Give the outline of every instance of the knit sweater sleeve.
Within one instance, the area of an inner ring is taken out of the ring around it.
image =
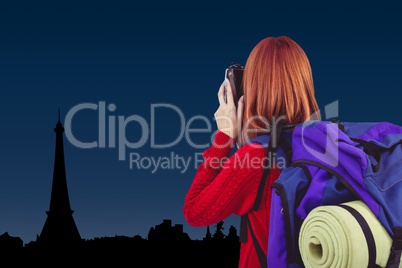
[[[233,214],[242,215],[246,213],[252,208],[257,192],[259,183],[263,172],[262,166],[266,151],[261,145],[246,145],[237,150],[232,156],[228,157],[235,143],[236,142],[223,132],[218,131],[210,148],[203,152],[203,162],[199,165],[192,183],[186,195],[183,210],[186,221],[193,226],[204,226],[212,224],[222,220]]]

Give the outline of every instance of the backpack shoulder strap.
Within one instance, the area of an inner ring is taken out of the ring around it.
[[[284,125],[280,122],[276,126],[275,136],[271,136],[269,140],[266,152],[266,156],[264,159],[263,172],[257,192],[257,193],[252,210],[256,211],[259,208],[264,190],[266,180],[270,172],[271,168],[269,164],[268,159],[272,157],[274,158],[276,154],[277,148],[277,140],[281,147],[280,141],[285,139],[281,139],[282,127]],[[240,226],[240,242],[245,242],[247,238],[247,228],[249,228],[250,232],[253,242],[255,248],[262,268],[267,267],[267,261],[266,256],[257,239],[248,217],[247,213],[240,217],[241,221]],[[285,146],[284,151],[289,152],[289,148]],[[272,158],[270,163],[273,163]]]
[[[261,202],[262,197],[265,187],[265,182],[271,170],[270,166],[267,162],[270,157],[274,158],[269,162],[272,163],[275,158],[277,150],[277,145],[274,143],[276,143],[274,139],[270,139],[267,149],[266,153],[266,157],[264,159],[264,168],[263,172],[258,189],[255,201],[253,206],[253,210],[258,210],[259,207]],[[291,161],[292,155],[292,149],[290,144],[281,136],[282,130],[282,125],[281,125],[277,127],[276,141],[277,139],[279,145],[285,153],[287,158],[287,161]]]
[[[261,268],[266,268],[268,267],[267,263],[267,259],[265,254],[261,246],[258,241],[253,229],[252,228],[248,217],[244,217],[244,218],[247,227],[248,225],[249,227],[251,236],[253,240],[253,244],[255,248],[259,261],[261,265]]]

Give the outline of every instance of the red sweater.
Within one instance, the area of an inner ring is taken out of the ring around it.
[[[198,227],[214,224],[226,218],[232,214],[243,215],[247,213],[251,224],[259,243],[266,253],[268,241],[268,234],[270,210],[271,189],[270,185],[276,180],[280,173],[279,169],[272,169],[265,185],[260,207],[257,211],[253,211],[252,209],[257,193],[263,170],[262,166],[263,160],[266,156],[266,149],[256,143],[243,146],[235,152],[232,156],[228,157],[235,143],[229,136],[218,130],[211,147],[203,152],[203,161],[198,168],[192,184],[185,198],[183,210],[185,219],[190,225]],[[239,267],[256,268],[261,267],[258,258],[249,229],[247,229],[247,241],[241,243]]]

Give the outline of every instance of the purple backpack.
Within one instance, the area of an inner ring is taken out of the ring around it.
[[[279,177],[272,186],[272,193],[268,245],[258,245],[253,235],[253,231],[246,216],[241,216],[240,239],[245,239],[246,228],[250,228],[251,233],[262,267],[286,268],[291,267],[304,267],[299,250],[298,242],[299,232],[303,221],[311,210],[318,206],[329,205],[338,205],[345,202],[360,200],[366,204],[386,230],[393,241],[390,255],[388,259],[387,268],[398,268],[402,251],[402,127],[388,122],[357,122],[317,121],[313,120],[293,127],[290,131],[284,126],[277,126],[275,134],[275,140],[268,135],[262,135],[250,141],[259,143],[267,147],[267,157],[271,151],[277,163],[281,157],[287,161],[283,168]],[[358,215],[354,211],[350,211],[361,226],[367,242],[369,260],[368,267],[379,267],[375,265],[376,256],[375,242],[371,232],[363,218]],[[264,171],[255,203],[253,209],[258,209],[266,178],[270,170],[268,166]],[[268,248],[266,257],[260,247],[264,246]]]

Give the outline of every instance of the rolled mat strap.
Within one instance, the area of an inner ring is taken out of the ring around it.
[[[397,268],[401,265],[402,245],[402,227],[400,226],[394,228],[394,235],[393,244],[391,250],[391,252],[386,268]]]
[[[375,264],[376,256],[376,247],[374,238],[369,226],[367,222],[364,218],[358,211],[351,207],[346,205],[339,205],[339,207],[341,207],[348,211],[356,219],[360,226],[365,236],[368,248],[368,258],[369,256],[368,264],[368,268],[374,268],[379,267]]]

